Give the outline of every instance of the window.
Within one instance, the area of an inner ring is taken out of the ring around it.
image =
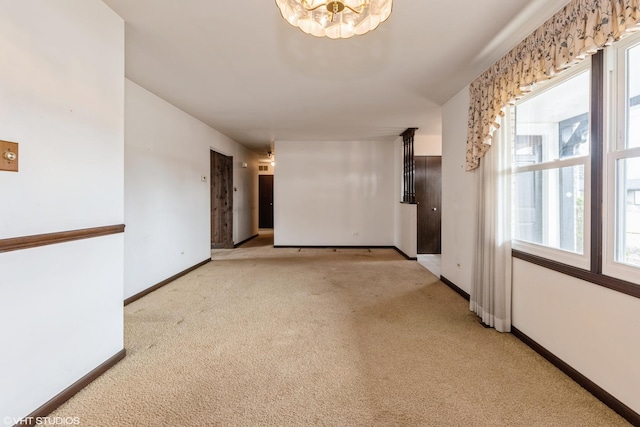
[[[615,46],[611,50],[609,65],[612,81],[608,83],[612,90],[615,108],[611,112],[612,123],[609,149],[607,155],[606,178],[609,203],[606,214],[609,225],[606,235],[607,249],[605,259],[605,273],[628,280],[638,279],[640,272],[640,186],[640,42],[636,36]]]
[[[626,38],[591,57],[589,63],[584,63],[541,85],[510,109],[514,124],[513,147],[513,256],[594,283],[635,296],[640,297],[640,33]]]
[[[590,143],[589,139],[590,79],[589,64],[585,64],[558,80],[553,80],[553,85],[536,93],[517,103],[514,109],[515,118],[514,137],[514,236],[516,240],[514,247],[544,256],[552,256],[574,266],[589,268],[588,211],[585,206],[589,198],[589,183]]]

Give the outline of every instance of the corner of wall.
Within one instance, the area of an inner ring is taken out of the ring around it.
[[[442,168],[442,250],[441,267],[442,275],[466,292],[470,292],[473,272],[474,252],[476,225],[475,219],[476,193],[475,172],[465,172],[466,141],[469,100],[468,86],[451,98],[443,107]]]

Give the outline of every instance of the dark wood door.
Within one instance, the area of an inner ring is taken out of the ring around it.
[[[417,215],[418,219],[417,230],[417,253],[422,254],[441,254],[441,156],[415,156],[415,186],[417,206]]]
[[[273,175],[259,175],[259,228],[273,228],[274,217],[273,196]]]
[[[211,150],[210,161],[210,169],[211,182],[210,186],[211,194],[211,248],[233,248],[233,161],[232,157],[225,156]]]

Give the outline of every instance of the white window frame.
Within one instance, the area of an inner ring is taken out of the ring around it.
[[[627,130],[626,119],[626,50],[640,44],[640,33],[628,37],[605,50],[605,61],[607,68],[605,86],[605,97],[606,101],[605,116],[605,133],[606,137],[604,171],[604,189],[603,200],[607,200],[603,215],[603,274],[616,278],[639,284],[640,268],[632,265],[622,263],[615,261],[616,247],[617,204],[616,196],[617,191],[616,186],[617,181],[616,164],[619,160],[640,157],[640,147],[624,148]]]
[[[550,170],[557,170],[566,167],[583,165],[584,169],[584,212],[583,235],[583,253],[579,254],[558,248],[521,240],[514,238],[512,242],[512,249],[552,260],[586,270],[590,270],[591,244],[591,155],[586,155],[543,162],[536,164],[521,166],[513,165],[512,178],[516,177],[517,173]],[[591,72],[591,60],[588,58],[565,72],[561,75],[537,86],[532,94],[538,95],[568,80],[585,71]],[[513,224],[517,224],[517,210],[512,208]],[[516,103],[515,107],[529,98],[525,97]],[[589,140],[590,145],[598,142]],[[514,183],[514,191],[517,191]]]

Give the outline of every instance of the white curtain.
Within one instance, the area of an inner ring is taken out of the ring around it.
[[[477,170],[477,232],[475,252],[474,275],[470,295],[470,309],[478,315],[484,323],[501,332],[510,332],[511,323],[511,161],[510,114],[501,117],[499,128],[495,131],[491,148],[485,155]]]

